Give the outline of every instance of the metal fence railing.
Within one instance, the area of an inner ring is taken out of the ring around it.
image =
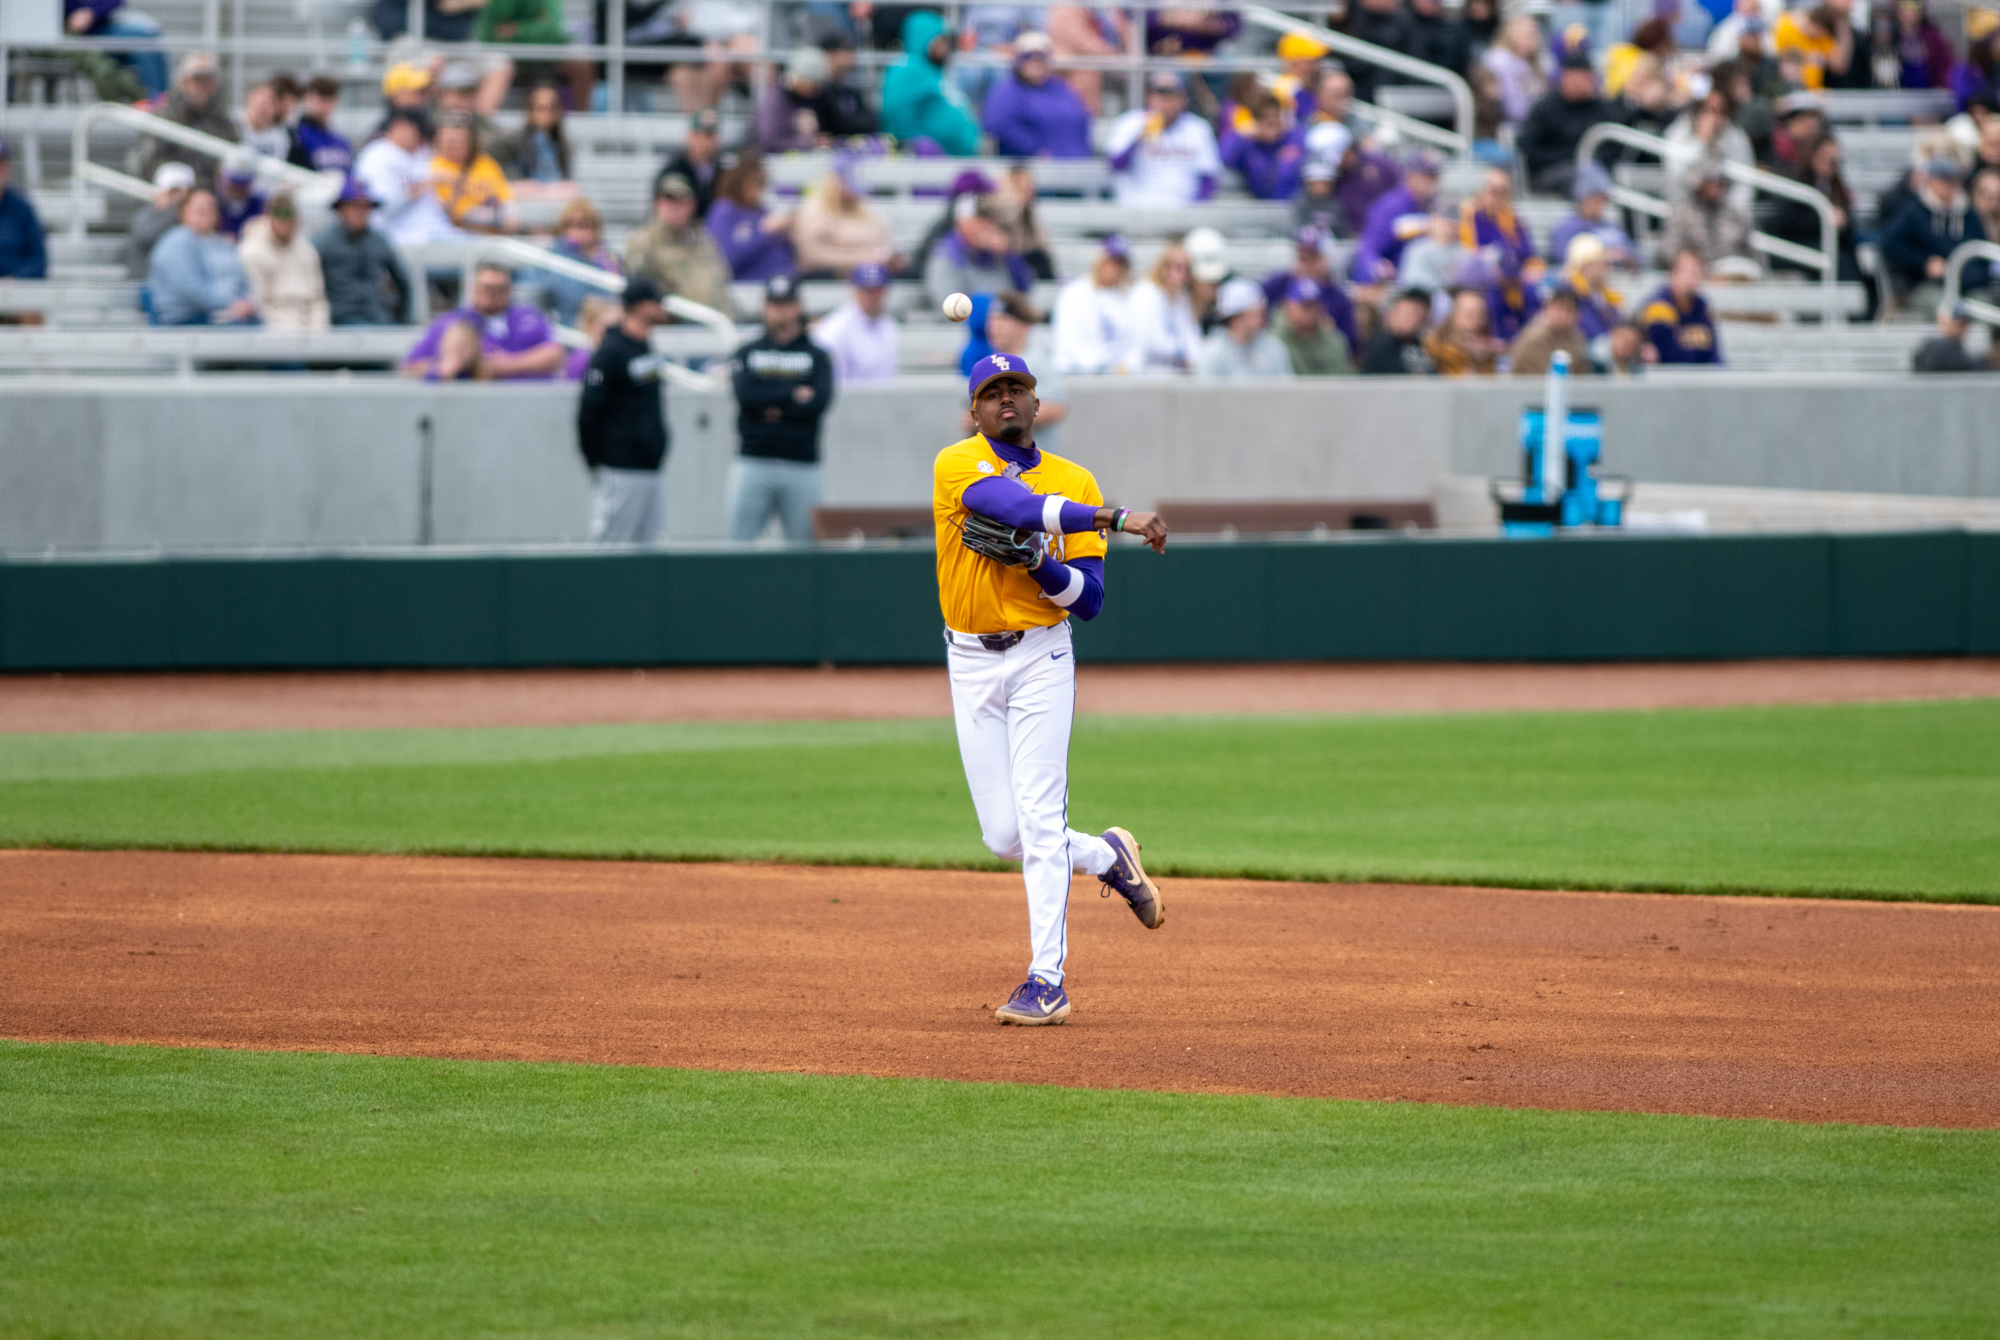
[[[1948,259],[1944,282],[1946,304],[1962,302],[1972,317],[1988,325],[2000,327],[2000,306],[1984,300],[1965,298],[1962,293],[1963,271],[1967,263],[1975,259],[1981,259],[2000,264],[2000,243],[1974,240],[1962,243],[1955,248]]]

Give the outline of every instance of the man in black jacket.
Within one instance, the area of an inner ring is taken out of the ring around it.
[[[651,351],[650,339],[653,328],[667,320],[662,294],[649,280],[634,277],[624,289],[622,320],[606,330],[585,374],[577,421],[580,448],[594,480],[588,538],[601,543],[653,543],[659,538],[664,518],[660,472],[668,449],[661,382],[664,357]]]
[[[799,544],[812,539],[812,512],[819,499],[819,440],[821,419],[832,402],[833,376],[831,357],[806,336],[796,280],[779,275],[767,282],[763,311],[765,332],[739,350],[733,364],[733,384],[739,407],[740,454],[732,466],[729,491],[732,537],[742,542],[757,539],[773,512],[780,518],[786,540]]]
[[[1531,188],[1538,192],[1568,195],[1575,180],[1577,146],[1590,127],[1605,122],[1623,123],[1623,115],[1617,103],[1600,98],[1595,74],[1588,55],[1577,50],[1564,57],[1556,87],[1534,104],[1516,132],[1516,145],[1528,170]],[[1600,158],[1615,158],[1615,149]]]
[[[1360,0],[1350,10],[1344,29],[1353,37],[1407,56],[1422,58],[1422,39],[1415,21],[1398,0]],[[1354,82],[1355,95],[1360,101],[1375,102],[1380,85],[1404,82],[1405,77],[1365,62],[1358,62],[1348,70]]]
[[[319,258],[332,326],[396,324],[406,320],[412,294],[411,283],[392,245],[368,222],[376,203],[361,182],[349,177],[335,203],[336,219],[311,240]]]
[[[670,176],[679,175],[694,188],[696,202],[696,219],[704,219],[713,200],[720,169],[720,118],[714,108],[705,108],[693,113],[683,148],[668,159],[654,178],[654,195],[658,197],[660,185]]]

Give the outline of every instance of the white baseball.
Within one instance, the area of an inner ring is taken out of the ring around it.
[[[942,303],[942,311],[946,318],[953,322],[963,322],[971,315],[973,306],[972,301],[965,293],[954,293],[949,295]]]

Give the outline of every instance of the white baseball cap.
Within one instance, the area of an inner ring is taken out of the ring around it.
[[[1225,321],[1250,311],[1264,308],[1267,304],[1262,288],[1255,282],[1246,278],[1237,278],[1224,283],[1217,296],[1217,315]]]
[[[160,165],[153,176],[152,185],[156,191],[179,189],[190,189],[196,184],[196,174],[190,165],[176,161],[170,161]]]
[[[1229,271],[1226,255],[1226,242],[1220,233],[1212,227],[1202,226],[1189,231],[1182,242],[1189,258],[1191,275],[1198,281],[1211,284],[1220,281]]]

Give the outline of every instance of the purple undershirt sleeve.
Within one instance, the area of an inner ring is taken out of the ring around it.
[[[1045,561],[1030,574],[1044,593],[1064,606],[1072,616],[1084,621],[1092,620],[1101,610],[1103,601],[1103,560],[1097,557],[1075,559],[1067,564],[1050,559]],[[1068,596],[1067,604],[1062,598]]]
[[[1217,177],[1211,174],[1203,174],[1199,179],[1197,197],[1197,201],[1206,201],[1212,199],[1216,194],[1219,185]]]
[[[993,477],[975,482],[963,491],[962,500],[968,509],[1018,529],[1049,531],[1048,503],[1054,495],[1037,495],[1016,479]],[[1065,500],[1060,505],[1059,534],[1082,533],[1096,529],[1096,507]]]

